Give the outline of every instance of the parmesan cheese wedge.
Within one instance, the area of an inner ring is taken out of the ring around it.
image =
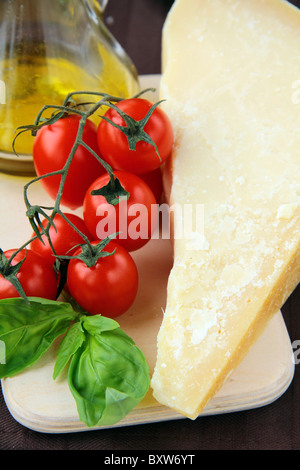
[[[165,171],[165,187],[174,222],[174,262],[168,282],[167,303],[158,338],[156,364],[152,379],[153,396],[161,403],[192,419],[196,418],[242,359],[274,313],[279,310],[300,280],[300,11],[283,0],[176,0],[166,19],[163,31],[163,64],[161,88],[161,98],[165,99],[164,107],[174,125],[175,141],[173,155]]]

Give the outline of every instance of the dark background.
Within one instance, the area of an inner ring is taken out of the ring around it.
[[[127,428],[119,428],[70,434],[58,434],[50,435],[38,433],[25,428],[16,422],[11,416],[0,393],[0,449],[5,450],[94,450],[117,451],[150,450],[178,450],[293,450],[300,449],[300,366],[296,366],[293,382],[283,396],[270,405],[254,410],[200,418],[193,422],[186,419],[175,421],[134,426]],[[105,18],[110,30],[125,49],[135,64],[139,74],[160,73],[161,31],[167,13],[173,2],[169,0],[110,0],[105,13]],[[283,315],[292,341],[300,339],[300,285],[282,308]],[[300,0],[290,2],[300,8]]]

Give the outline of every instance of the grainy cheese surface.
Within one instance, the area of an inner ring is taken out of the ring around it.
[[[160,402],[194,419],[246,353],[271,316],[280,308],[300,280],[300,90],[300,26],[300,11],[286,2],[279,0],[176,0],[167,18],[163,32],[163,69],[160,98],[166,99],[164,106],[173,124],[176,138],[173,155],[166,170],[166,186],[171,207],[193,207],[192,215],[182,209],[182,217],[174,218],[174,265],[169,279],[167,305],[158,340],[157,362],[152,381],[154,396]],[[195,223],[197,206],[204,217],[203,225]],[[194,221],[189,230],[188,217]]]

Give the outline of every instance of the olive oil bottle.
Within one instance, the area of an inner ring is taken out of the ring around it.
[[[72,91],[88,91],[103,92],[126,98],[131,96],[139,90],[137,72],[131,60],[104,25],[102,17],[104,3],[97,0],[27,0],[1,0],[0,7],[0,170],[13,173],[29,174],[33,172],[32,153],[33,137],[28,133],[23,133],[16,141],[15,149],[19,156],[13,152],[12,145],[16,130],[20,126],[32,124],[43,105],[60,105],[67,94]]]

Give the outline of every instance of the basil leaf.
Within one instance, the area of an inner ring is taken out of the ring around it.
[[[83,326],[87,331],[93,335],[97,335],[99,333],[106,331],[114,330],[121,327],[119,325],[115,320],[105,317],[99,314],[99,315],[90,316],[86,316],[82,317],[82,320]]]
[[[82,344],[85,338],[85,335],[80,322],[73,324],[66,334],[63,339],[60,345],[58,352],[57,357],[54,368],[53,377],[54,381],[58,377],[72,356]]]
[[[67,303],[37,298],[29,298],[29,304],[22,298],[0,300],[0,339],[5,345],[5,363],[0,365],[0,378],[10,377],[21,371],[25,368],[35,363],[46,351],[57,337],[64,333],[70,325],[71,321],[76,319],[78,315],[72,308],[70,304]]]
[[[81,318],[85,331],[85,341],[72,357],[68,375],[69,387],[76,401],[80,419],[90,427],[97,425],[112,425],[124,418],[140,401],[145,396],[150,384],[149,368],[143,354],[130,338],[119,327],[115,327],[116,322],[100,316]],[[95,324],[103,323],[105,330],[95,328]],[[114,329],[107,330],[109,322]]]

